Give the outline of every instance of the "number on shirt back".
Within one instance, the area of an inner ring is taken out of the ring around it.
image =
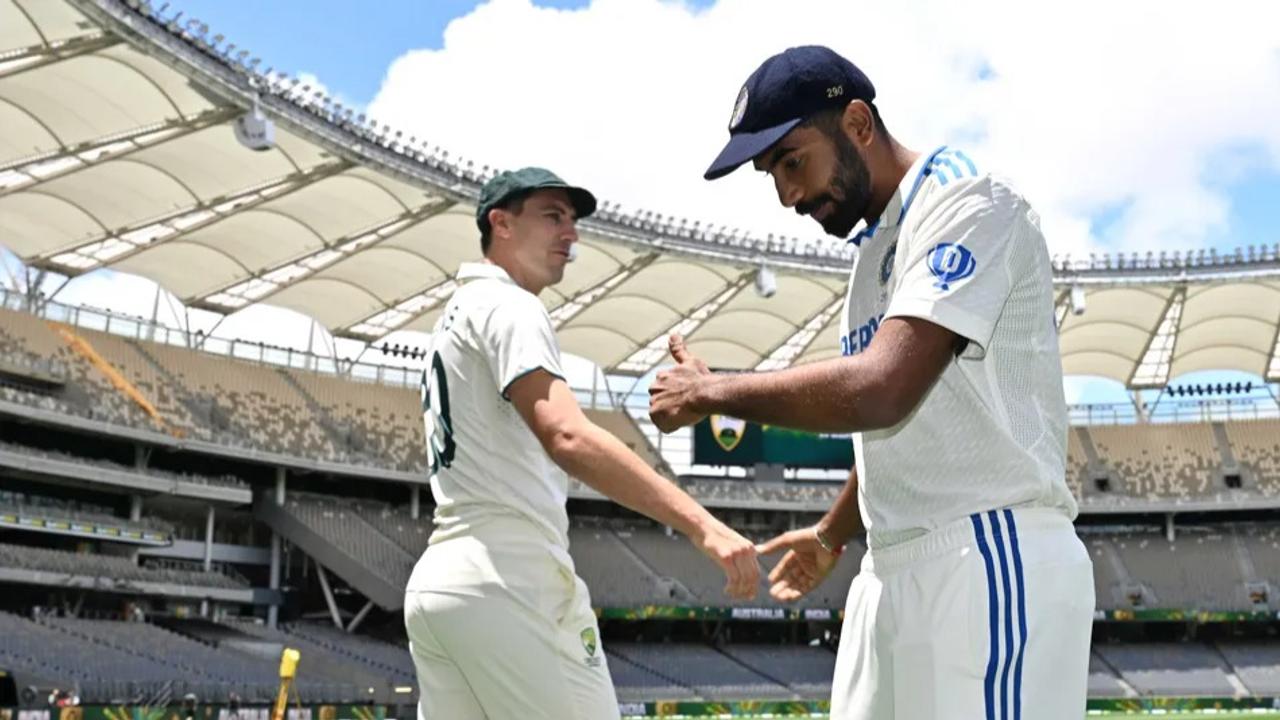
[[[443,362],[439,353],[432,353],[430,365],[424,372],[421,387],[422,406],[424,418],[426,439],[431,459],[431,473],[437,473],[441,467],[450,468],[456,450],[449,408],[448,385]]]

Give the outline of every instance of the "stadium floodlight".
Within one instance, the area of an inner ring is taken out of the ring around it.
[[[1072,313],[1077,316],[1083,315],[1086,309],[1086,301],[1084,288],[1078,284],[1072,286],[1070,292],[1070,300]]]
[[[777,289],[776,277],[772,269],[762,262],[756,274],[755,281],[755,289],[758,295],[766,299],[775,296]]]
[[[235,137],[241,144],[250,149],[259,152],[266,151],[274,148],[274,124],[261,110],[258,97],[255,95],[252,108],[234,121],[233,125]]]

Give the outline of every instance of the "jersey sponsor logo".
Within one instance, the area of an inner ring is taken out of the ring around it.
[[[884,318],[884,314],[882,313],[877,316],[873,316],[864,323],[855,328],[851,328],[847,335],[841,338],[841,351],[843,356],[851,356],[859,353],[868,347]]]
[[[710,415],[709,420],[713,436],[717,444],[726,452],[731,451],[740,444],[745,434],[746,422],[740,419],[719,415]]]
[[[964,246],[952,243],[939,243],[929,253],[927,259],[928,267],[931,273],[936,279],[934,286],[941,291],[948,291],[952,284],[970,277],[976,268],[976,260],[971,252]]]

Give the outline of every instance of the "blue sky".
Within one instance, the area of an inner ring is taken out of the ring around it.
[[[231,41],[263,58],[265,64],[290,73],[309,72],[321,79],[329,88],[361,105],[367,105],[373,98],[390,63],[407,50],[442,48],[448,22],[471,13],[481,3],[474,0],[377,0],[363,3],[346,0],[274,0],[270,2],[250,2],[246,0],[176,0],[170,6],[210,25],[211,34],[223,34]],[[570,10],[587,7],[590,0],[536,0],[537,7]],[[698,0],[685,3],[694,8],[711,5],[710,0]]]

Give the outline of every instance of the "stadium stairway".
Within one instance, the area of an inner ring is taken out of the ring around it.
[[[255,496],[254,516],[308,554],[319,565],[335,574],[383,609],[393,611],[403,607],[403,598],[409,575],[417,559],[349,507],[298,494],[292,495],[283,506],[276,505],[266,493]]]
[[[182,382],[172,372],[169,368],[147,349],[147,343],[131,339],[125,339],[126,343],[140,356],[145,363],[155,370],[159,377],[168,385],[170,390],[178,400],[188,411],[192,417],[212,428],[214,424],[209,407],[201,405],[199,401]],[[241,431],[240,435],[248,435]]]
[[[171,427],[149,399],[116,368],[101,355],[84,336],[75,332],[70,325],[54,324],[56,331],[74,351],[86,360],[104,376],[117,391],[131,400],[145,412],[160,430],[176,436],[182,436],[181,431]]]

